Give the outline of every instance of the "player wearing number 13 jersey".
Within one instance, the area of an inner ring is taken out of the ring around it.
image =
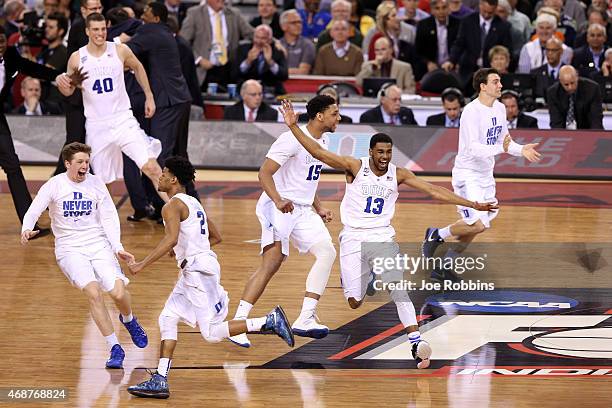
[[[383,133],[376,133],[370,140],[369,157],[358,159],[348,156],[340,156],[323,148],[297,126],[297,117],[289,101],[283,100],[282,111],[286,123],[295,137],[313,157],[334,168],[345,171],[346,175],[346,191],[341,204],[341,218],[344,228],[340,235],[340,254],[341,280],[345,295],[351,308],[358,308],[362,303],[367,289],[367,281],[371,272],[374,259],[382,257],[394,259],[399,253],[399,247],[394,241],[395,232],[391,224],[398,195],[398,185],[404,184],[428,194],[444,202],[484,209],[492,208],[490,205],[471,202],[456,195],[442,187],[433,185],[418,178],[408,170],[391,164],[393,142],[391,138]],[[428,368],[431,349],[427,342],[421,340],[414,307],[406,291],[394,289],[390,291],[390,296],[396,305],[399,317],[407,333],[418,368]],[[401,271],[390,270],[382,275],[382,281],[395,282],[402,279]],[[363,242],[372,244],[362,246]]]
[[[162,170],[155,159],[161,151],[161,142],[148,136],[140,127],[132,112],[124,81],[124,68],[132,69],[145,94],[145,117],[151,117],[155,112],[155,104],[144,67],[127,46],[106,41],[106,20],[100,13],[91,13],[86,20],[86,32],[89,38],[88,44],[72,54],[68,60],[68,74],[58,77],[58,89],[66,96],[72,95],[77,85],[82,88],[84,109],[86,120],[86,142],[92,147],[91,166],[96,174],[107,185],[123,176],[123,163],[122,152],[132,159],[151,180],[156,187]],[[79,72],[84,73],[79,84],[74,78]],[[165,199],[165,194],[160,194]]]

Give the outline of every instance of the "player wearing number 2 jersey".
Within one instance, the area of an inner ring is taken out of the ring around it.
[[[257,203],[256,212],[262,227],[261,244],[262,263],[247,282],[234,319],[243,319],[247,317],[254,304],[262,294],[267,284],[289,254],[289,241],[295,246],[300,253],[312,253],[316,259],[306,279],[306,291],[300,315],[292,325],[293,333],[300,336],[318,338],[325,337],[329,331],[327,327],[317,322],[315,312],[318,301],[326,286],[336,254],[330,235],[323,221],[331,221],[331,212],[322,207],[316,195],[317,188],[323,163],[312,156],[291,136],[290,132],[285,132],[273,143],[259,172],[259,179],[264,191]],[[323,150],[327,149],[327,139],[324,133],[334,131],[340,119],[338,108],[334,99],[328,96],[321,95],[313,98],[307,103],[308,124],[302,127],[303,132]],[[245,334],[229,339],[242,347],[249,347],[250,343]]]
[[[341,280],[345,295],[351,308],[355,309],[362,304],[367,287],[361,282],[366,282],[372,270],[371,266],[375,258],[381,257],[394,259],[399,253],[399,247],[394,241],[395,232],[391,224],[398,195],[398,185],[404,184],[428,194],[444,202],[480,209],[491,209],[493,205],[471,202],[460,197],[442,187],[433,185],[418,178],[409,170],[397,167],[391,163],[392,151],[392,140],[388,135],[381,133],[374,134],[370,141],[369,157],[358,159],[348,156],[340,156],[322,148],[304,133],[297,125],[297,117],[289,101],[283,100],[281,112],[288,126],[295,137],[313,157],[334,168],[345,171],[346,175],[346,191],[341,204],[341,218],[344,228],[340,235],[340,254]],[[428,368],[431,349],[427,342],[421,340],[414,307],[406,291],[390,290],[391,297],[396,305],[399,317],[407,333],[418,368]],[[383,281],[394,282],[401,279],[401,271],[392,270],[382,277]],[[362,246],[362,243],[383,243],[380,245]]]
[[[77,85],[82,88],[83,100],[86,122],[86,141],[92,147],[91,164],[95,173],[105,184],[109,184],[123,176],[123,163],[122,152],[132,159],[156,186],[162,171],[155,159],[161,151],[161,142],[146,135],[133,115],[124,80],[124,67],[134,70],[137,81],[145,92],[145,117],[151,117],[155,112],[155,104],[144,67],[127,46],[106,41],[106,20],[100,13],[93,13],[86,18],[86,32],[89,38],[88,44],[72,54],[68,60],[68,74],[57,77],[58,89],[66,96],[72,95]],[[74,79],[82,73],[79,81]],[[166,200],[165,194],[159,194]]]

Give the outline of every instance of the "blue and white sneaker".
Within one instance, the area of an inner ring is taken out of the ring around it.
[[[417,365],[417,368],[422,369],[428,368],[430,364],[430,359],[432,352],[431,346],[424,340],[419,341],[412,344],[412,355]]]
[[[425,237],[422,243],[422,256],[426,258],[432,258],[438,246],[445,242],[440,236],[438,228],[429,227],[426,231]]]
[[[111,369],[119,369],[123,368],[123,363],[125,356],[125,352],[119,344],[115,344],[111,349],[110,356],[106,363],[106,368]]]
[[[150,379],[139,384],[128,387],[127,391],[131,394],[139,397],[163,399],[169,398],[170,394],[167,378],[157,373],[147,370],[151,376]]]
[[[327,326],[320,324],[318,317],[313,312],[311,316],[303,317],[301,314],[292,326],[292,333],[298,336],[318,339],[323,338],[327,336],[329,332],[329,328]]]
[[[366,295],[368,296],[372,296],[376,294],[376,290],[374,286],[374,284],[378,278],[380,276],[371,271],[370,274],[370,280],[366,288]]]
[[[276,306],[266,317],[266,322],[261,329],[261,334],[268,334],[275,333],[285,341],[290,347],[294,347],[294,337],[288,321],[286,316],[281,306]]]
[[[251,345],[251,343],[246,334],[247,333],[243,333],[237,335],[228,337],[228,340],[233,343],[241,347],[245,348],[249,348]]]
[[[128,331],[131,337],[133,342],[137,347],[141,348],[145,348],[148,344],[148,338],[146,333],[143,329],[138,322],[136,317],[134,315],[130,322],[126,323],[123,322],[122,314],[119,314],[119,319]]]

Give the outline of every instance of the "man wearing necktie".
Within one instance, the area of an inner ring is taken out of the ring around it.
[[[396,85],[388,83],[382,87],[379,93],[379,105],[364,112],[360,117],[360,123],[382,123],[394,126],[411,125],[417,125],[414,115],[411,109],[406,107],[401,106],[401,98],[402,92],[400,88]]]
[[[555,37],[551,37],[546,43],[546,62],[542,65],[530,71],[530,73],[535,79],[534,95],[537,97],[546,97],[546,90],[556,82],[558,78],[560,68],[564,65],[561,59],[563,51],[563,45],[562,41]]]
[[[463,95],[459,89],[450,87],[444,90],[441,96],[444,112],[439,114],[432,115],[427,118],[426,125],[429,126],[441,126],[449,128],[458,128],[459,126],[461,113],[464,103]]]
[[[278,111],[267,104],[263,101],[263,89],[260,83],[253,79],[249,79],[242,84],[240,91],[240,95],[242,100],[231,106],[225,107],[223,120],[227,120],[253,122],[271,121],[276,122],[278,118]]]

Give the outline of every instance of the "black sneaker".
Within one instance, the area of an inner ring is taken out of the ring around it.
[[[422,243],[422,256],[426,258],[432,258],[438,246],[445,242],[440,236],[438,228],[429,227],[426,231],[425,237]]]

